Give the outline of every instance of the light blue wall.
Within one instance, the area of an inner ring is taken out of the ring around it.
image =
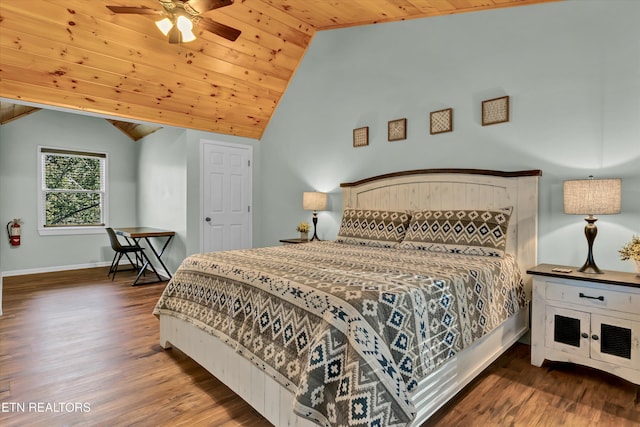
[[[200,216],[200,139],[253,145],[254,246],[278,245],[278,239],[296,236],[295,225],[312,217],[301,208],[302,192],[312,190],[330,191],[329,212],[320,212],[319,237],[332,240],[337,232],[341,208],[340,183],[386,172],[433,167],[466,167],[510,170],[542,168],[540,195],[540,262],[582,264],[586,253],[582,217],[562,214],[562,180],[569,178],[618,176],[623,178],[623,214],[599,218],[595,257],[601,268],[632,271],[632,266],[617,259],[617,249],[640,230],[640,28],[640,1],[570,1],[330,31],[317,34],[279,106],[261,142],[212,133],[165,128],[135,143],[103,119],[53,111],[42,111],[0,127],[0,217],[5,223],[15,216],[24,218],[23,247],[10,249],[6,238],[0,239],[0,270],[10,271],[83,264],[109,260],[112,256],[104,236],[37,236],[36,226],[36,145],[43,144],[110,152],[111,224],[143,225],[175,229],[178,233],[167,254],[169,267],[173,270],[185,255],[199,251]],[[511,96],[511,122],[487,127],[480,126],[480,101],[502,95]],[[428,134],[429,111],[454,107],[454,132],[433,136]],[[386,121],[403,117],[408,119],[407,141],[386,142]],[[352,148],[352,129],[362,126],[370,126],[370,146]]]
[[[187,199],[186,194],[187,182],[186,133],[183,129],[163,128],[137,142],[140,147],[137,169],[138,190],[137,211],[138,225],[156,228],[174,230],[176,234],[169,244],[163,257],[168,269],[173,273],[186,254],[186,234]],[[163,238],[153,243],[160,249],[164,242]]]
[[[175,230],[176,235],[168,247],[164,259],[169,269],[174,271],[186,256],[200,251],[201,220],[200,215],[200,188],[201,184],[200,169],[200,145],[202,140],[235,143],[253,146],[254,160],[253,164],[254,178],[254,203],[253,230],[259,229],[260,219],[260,193],[259,189],[260,157],[259,146],[256,140],[192,130],[166,128],[156,132],[139,141],[140,149],[138,168],[139,195],[138,200],[139,225]],[[254,243],[260,239],[254,237]]]
[[[103,119],[51,110],[42,110],[0,126],[0,217],[3,229],[12,218],[20,217],[23,221],[21,247],[10,247],[4,230],[0,239],[0,271],[7,273],[36,271],[67,266],[71,267],[81,265],[88,266],[111,260],[113,255],[106,233],[83,235],[59,236],[40,236],[37,229],[37,155],[38,145],[42,145],[81,150],[94,150],[108,153],[109,205],[110,223],[120,225],[131,224],[136,221],[137,160],[137,147],[127,136]]]
[[[167,248],[163,259],[170,270],[174,271],[186,255],[200,251],[200,140],[218,141],[252,145],[254,157],[254,214],[253,229],[260,231],[260,157],[259,142],[250,139],[190,130],[165,127],[137,142],[133,141],[103,118],[61,111],[44,109],[0,127],[0,218],[3,226],[17,216],[25,222],[22,228],[22,245],[17,248],[10,247],[7,238],[0,238],[0,272],[9,275],[97,265],[112,261],[113,254],[105,234],[58,236],[40,236],[37,231],[37,146],[44,145],[81,150],[94,150],[108,153],[109,200],[110,226],[144,226],[176,230],[176,236]],[[259,235],[253,238],[260,245]]]
[[[297,222],[311,219],[311,214],[301,209],[302,192],[312,190],[330,191],[330,212],[321,212],[319,222],[320,238],[333,239],[338,231],[341,206],[339,183],[383,173],[420,168],[461,167],[507,170],[543,169],[540,185],[539,262],[581,265],[587,256],[582,217],[562,214],[562,180],[588,177],[623,177],[622,215],[600,217],[594,257],[601,268],[633,271],[632,264],[618,260],[617,250],[636,233],[640,233],[640,24],[640,1],[570,1],[321,32],[316,35],[262,140],[262,185],[266,196],[263,201],[263,244],[276,244],[280,238],[294,236]],[[511,96],[511,122],[481,127],[481,101],[504,95]],[[449,107],[454,109],[454,132],[431,136],[428,130],[429,112]],[[407,141],[387,142],[387,121],[405,117],[408,121]],[[368,148],[352,148],[352,129],[369,125],[370,141]]]

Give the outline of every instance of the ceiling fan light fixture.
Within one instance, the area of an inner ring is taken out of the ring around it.
[[[187,31],[183,31],[181,32],[182,36],[182,41],[183,43],[190,42],[196,39],[196,37],[194,33],[189,30]]]
[[[177,19],[177,23],[176,24],[181,33],[182,37],[182,42],[190,42],[196,39],[195,35],[192,31],[193,25],[192,21],[188,18],[184,16],[180,15]]]
[[[159,30],[160,30],[166,37],[173,26],[173,23],[169,18],[165,17],[165,18],[155,23]]]
[[[169,31],[168,35],[168,39],[170,44],[178,44],[182,42],[181,37],[181,33],[177,27],[178,26],[173,26],[171,30]]]
[[[113,13],[118,14],[151,15],[160,16],[155,24],[164,36],[168,38],[169,43],[184,43],[193,41],[197,38],[193,31],[193,26],[199,26],[202,31],[206,31],[233,42],[240,36],[241,31],[200,15],[201,13],[231,5],[235,0],[158,0],[162,7],[160,10],[145,6],[123,6],[107,5],[106,8]]]

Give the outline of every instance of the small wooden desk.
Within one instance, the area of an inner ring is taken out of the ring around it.
[[[172,278],[171,274],[161,258],[166,248],[175,234],[175,231],[146,227],[123,227],[119,228],[114,228],[115,233],[122,236],[130,243],[130,239],[139,245],[139,241],[143,238],[155,258],[160,264],[169,277],[168,279],[162,278],[143,250],[143,255],[145,259],[144,263],[132,285],[136,285],[141,276],[145,271],[147,267],[151,267],[157,278],[157,282],[168,280]],[[150,239],[152,237],[167,237],[159,252],[154,246]]]

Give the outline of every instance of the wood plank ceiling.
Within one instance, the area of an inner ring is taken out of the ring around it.
[[[154,24],[157,15],[113,14],[105,5],[146,7],[160,9],[158,0],[22,0],[18,1],[0,1],[0,98],[25,104],[36,103],[96,113],[127,120],[168,125],[260,139],[316,31],[553,1],[557,0],[237,0],[232,5],[203,13],[205,17],[238,29],[243,33],[234,43],[196,27],[196,41],[183,44],[170,44]]]

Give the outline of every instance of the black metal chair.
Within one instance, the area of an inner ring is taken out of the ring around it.
[[[139,270],[143,266],[144,248],[143,248],[136,244],[130,245],[132,244],[125,245],[121,244],[115,232],[112,228],[107,227],[106,230],[109,237],[112,248],[115,252],[110,269],[109,268],[108,277],[113,273],[112,281],[115,277],[115,275],[118,270],[119,263],[123,255],[128,259],[133,268],[125,270],[121,270],[119,271]],[[135,254],[135,264],[131,259],[130,254]]]

